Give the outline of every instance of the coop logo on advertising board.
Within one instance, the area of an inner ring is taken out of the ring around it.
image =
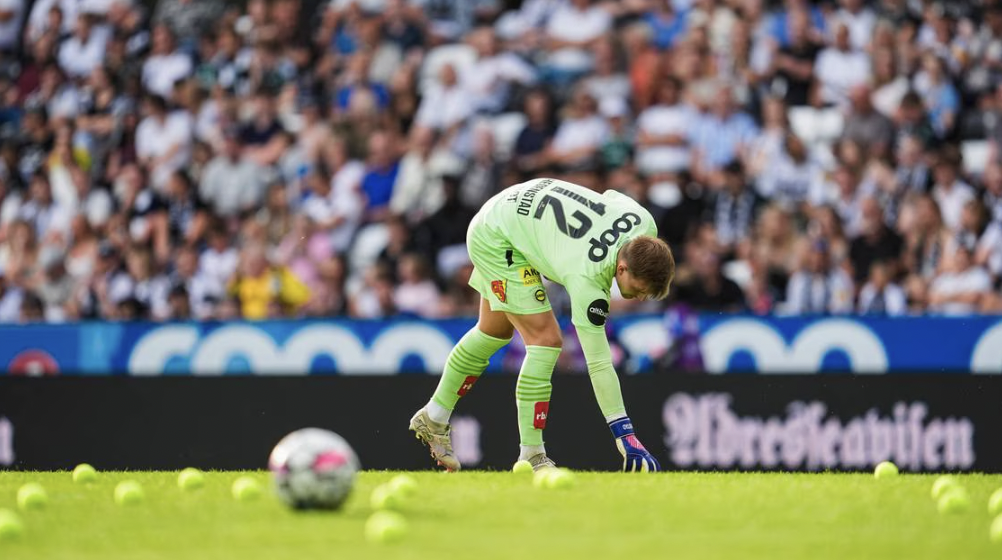
[[[969,418],[949,418],[927,417],[929,407],[921,402],[897,402],[888,416],[875,408],[862,415],[842,420],[830,416],[827,405],[819,401],[789,403],[785,417],[775,416],[764,418],[738,415],[731,408],[732,396],[726,393],[695,394],[677,393],[667,399],[663,409],[663,419],[666,430],[665,443],[672,461],[680,467],[759,468],[805,468],[811,470],[834,468],[866,468],[885,460],[893,460],[899,467],[912,471],[970,469],[975,461],[973,444],[974,426]]]
[[[144,335],[134,346],[129,356],[128,371],[134,375],[159,375],[170,367],[199,375],[217,375],[232,371],[234,360],[242,360],[246,365],[246,370],[256,374],[307,375],[317,357],[325,356],[334,361],[339,373],[386,375],[398,373],[405,359],[415,355],[422,360],[427,371],[440,372],[454,343],[449,336],[435,327],[419,324],[398,324],[385,329],[367,346],[349,329],[333,325],[314,325],[300,328],[281,345],[263,329],[247,325],[233,325],[220,328],[206,334],[194,326],[183,325],[160,327]]]

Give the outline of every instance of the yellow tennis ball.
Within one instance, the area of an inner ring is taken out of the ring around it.
[[[17,493],[17,500],[18,506],[23,510],[31,510],[44,508],[48,503],[48,497],[43,487],[37,483],[32,482],[24,484],[20,487]]]
[[[199,469],[193,468],[185,468],[179,473],[178,480],[178,486],[183,490],[189,491],[198,489],[204,486],[205,482],[204,474]]]
[[[383,484],[374,489],[370,497],[370,505],[375,510],[400,510],[403,506],[406,498],[398,491],[388,484]]]
[[[997,544],[1002,544],[1002,515],[1000,515],[995,517],[990,526],[989,533],[989,537],[991,542]]]
[[[95,468],[88,464],[84,463],[75,467],[72,474],[72,478],[75,483],[89,483],[97,481],[97,472]]]
[[[934,500],[938,500],[946,491],[952,488],[960,487],[960,483],[955,477],[948,475],[942,475],[935,480],[931,489],[931,496]]]
[[[262,489],[257,480],[249,476],[241,476],[234,481],[231,489],[233,497],[239,501],[252,501],[257,499],[263,494]]]
[[[389,481],[389,487],[404,498],[411,498],[417,493],[418,485],[414,478],[405,474],[399,474]]]
[[[16,513],[10,510],[4,509],[0,509],[0,542],[11,540],[18,538],[23,534],[24,528],[20,519]]]
[[[999,488],[992,493],[988,502],[988,511],[990,515],[995,516],[1002,514],[1002,488]]]
[[[899,469],[893,462],[887,461],[883,461],[876,465],[874,472],[874,476],[878,479],[885,478],[894,477],[899,474]]]
[[[548,487],[548,479],[558,470],[554,468],[548,467],[547,468],[543,468],[535,472],[533,476],[533,485],[537,488],[544,488]]]
[[[967,512],[970,507],[970,499],[966,491],[959,487],[949,490],[943,494],[938,501],[937,506],[939,512],[943,514],[958,514]]]
[[[367,520],[364,531],[366,539],[371,542],[382,543],[391,543],[398,542],[404,538],[408,532],[408,525],[406,519],[398,513],[390,511],[377,511]]]
[[[561,468],[556,469],[552,469],[553,471],[545,480],[546,487],[552,489],[565,489],[570,488],[576,485],[576,478],[572,471]]]
[[[121,506],[131,506],[140,504],[144,501],[145,495],[142,487],[138,482],[131,480],[127,480],[119,483],[114,490],[114,499],[117,504]]]
[[[533,468],[530,462],[526,460],[520,460],[513,464],[512,472],[516,474],[529,474],[533,472]]]

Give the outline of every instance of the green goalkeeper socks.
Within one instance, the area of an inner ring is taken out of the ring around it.
[[[449,354],[442,377],[430,403],[441,407],[438,412],[446,411],[443,419],[438,413],[432,419],[437,422],[444,423],[448,422],[448,413],[452,411],[459,399],[467,393],[485,370],[492,355],[508,343],[511,339],[499,339],[483,333],[475,326],[466,333]]]
[[[540,446],[544,443],[542,434],[546,423],[552,387],[551,379],[561,348],[538,346],[526,346],[526,355],[520,371],[516,387],[516,400],[521,446]]]

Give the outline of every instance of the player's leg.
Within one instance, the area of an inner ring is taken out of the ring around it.
[[[552,311],[548,309],[544,312],[529,314],[508,313],[508,318],[522,337],[526,347],[526,355],[519,373],[516,389],[516,401],[520,439],[520,460],[528,460],[535,469],[555,466],[546,455],[543,438],[543,433],[549,413],[549,403],[552,391],[551,378],[562,347],[562,337],[559,325]]]
[[[486,369],[491,356],[510,341],[513,333],[513,327],[503,312],[492,311],[488,302],[482,298],[480,307],[478,323],[464,335],[450,353],[447,359],[444,372],[433,396],[427,407],[430,417],[438,423],[447,423],[458,400],[468,392]]]
[[[427,445],[432,456],[440,465],[451,471],[459,470],[461,466],[452,449],[449,420],[452,412],[459,399],[469,391],[485,370],[492,355],[509,342],[513,333],[513,327],[503,312],[492,311],[488,302],[482,298],[478,323],[464,335],[449,354],[444,371],[437,388],[430,402],[415,413],[410,422],[410,429],[415,432],[416,437]]]

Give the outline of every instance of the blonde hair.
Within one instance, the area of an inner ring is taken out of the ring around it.
[[[648,283],[651,297],[660,300],[668,296],[671,284],[675,275],[675,262],[672,251],[666,242],[661,239],[645,235],[633,239],[622,248],[619,258],[625,262],[626,266],[635,278]]]

